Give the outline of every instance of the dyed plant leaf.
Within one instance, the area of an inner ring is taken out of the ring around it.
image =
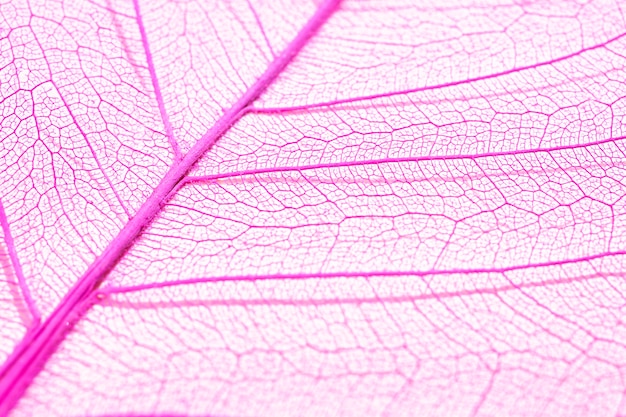
[[[204,416],[624,416],[626,329],[622,319],[626,290],[626,158],[625,17],[619,2],[574,3],[358,1],[126,1],[29,2],[16,0],[0,5],[0,275],[0,414],[68,416],[200,415]]]

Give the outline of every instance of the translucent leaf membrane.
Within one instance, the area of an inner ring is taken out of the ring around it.
[[[610,168],[616,174],[607,174],[600,162],[603,156],[620,153],[624,145],[620,142],[579,149],[523,155],[442,161],[407,162],[246,176],[187,186],[167,205],[158,220],[148,229],[110,277],[109,284],[126,286],[207,276],[340,272],[365,273],[372,271],[427,271],[435,269],[502,268],[536,263],[559,262],[623,250],[624,239],[620,232],[626,218],[621,169]],[[581,165],[576,156],[587,161]]]
[[[244,1],[236,3],[149,3],[143,15],[138,3],[109,1],[50,5],[46,2],[14,1],[3,7],[2,57],[3,65],[0,71],[2,108],[0,158],[0,195],[6,203],[7,215],[16,234],[16,248],[24,262],[23,268],[37,303],[45,315],[51,311],[146,199],[165,174],[179,148],[188,149],[243,93],[262,73],[273,58],[271,50],[281,51],[314,10],[314,5],[303,4],[289,15],[272,13],[265,5]],[[261,22],[275,33],[278,26],[283,29],[282,38],[270,39]]]
[[[0,29],[2,110],[0,146],[0,194],[13,243],[27,286],[45,317],[127,223],[144,231],[135,241],[114,240],[127,250],[121,259],[112,259],[101,288],[65,310],[78,317],[86,299],[93,304],[52,355],[16,407],[12,415],[105,416],[171,415],[226,416],[624,416],[624,272],[626,235],[624,17],[618,2],[488,3],[343,2],[304,47],[272,84],[277,58],[322,4],[244,1],[231,2],[138,2],[80,3],[62,7],[12,2],[1,10],[10,30]],[[0,241],[2,300],[7,300],[5,357],[28,325],[27,301]],[[171,179],[186,151],[226,125],[227,130],[179,183]],[[159,189],[166,201],[149,201],[157,216],[133,216],[160,182],[176,188]],[[248,90],[258,80],[271,84],[258,101],[245,102],[262,90]],[[37,344],[52,350],[50,341],[37,339]]]
[[[207,88],[217,94],[221,113],[192,119],[213,126],[219,120],[225,130],[240,117],[240,110],[261,93],[326,18],[333,1],[318,9],[312,4],[275,14],[255,11],[264,4],[245,0],[237,3],[179,4],[175,11],[167,4],[153,10],[137,1],[55,5],[16,1],[2,6],[8,29],[2,32],[2,48],[8,52],[3,72],[1,169],[4,210],[2,217],[13,232],[12,249],[21,265],[20,286],[29,307],[42,312],[41,327],[38,319],[0,370],[0,414],[6,414],[67,332],[79,306],[101,282],[136,236],[158,211],[162,200],[199,156],[183,158],[183,153],[202,136],[176,137],[180,130],[177,106],[182,84],[163,76],[163,47],[175,43],[175,51],[184,53],[174,61],[189,66],[172,74],[193,74],[195,64],[211,64],[214,73]],[[203,94],[204,88],[191,77],[184,80],[194,86],[186,97]],[[185,27],[182,34],[172,30],[154,31],[170,20],[175,28]],[[206,148],[221,135],[221,130],[211,138],[202,137],[200,144]],[[203,49],[206,41],[213,39],[212,49]],[[192,103],[186,103],[183,110],[197,110]],[[269,38],[281,29],[283,37]],[[172,88],[178,92],[174,97],[167,94]],[[285,53],[287,39],[292,48]],[[153,40],[162,34],[163,42]]]
[[[24,335],[33,318],[30,314],[27,306],[24,301],[23,295],[20,290],[18,279],[10,256],[4,229],[0,227],[0,361],[4,362],[15,346]]]
[[[12,232],[17,255],[36,304],[45,316],[58,304],[68,290],[95,259],[149,194],[164,174],[171,159],[169,144],[161,131],[163,125],[153,100],[149,74],[141,62],[145,61],[135,19],[90,2],[73,2],[67,5],[38,2],[13,1],[3,6],[0,21],[3,65],[0,70],[1,117],[0,122],[0,194]]]
[[[299,1],[297,6],[284,1],[255,1],[251,0],[227,1],[195,1],[173,2],[164,0],[142,3],[142,17],[151,51],[156,77],[159,81],[166,111],[169,115],[173,134],[177,139],[183,151],[187,150],[212,127],[225,110],[231,107],[259,77],[273,60],[275,55],[283,50],[315,11],[315,4],[310,1]]]
[[[565,57],[602,44],[624,33],[624,16],[619,2],[610,1],[576,2],[572,1],[540,2],[454,0],[443,3],[438,1],[377,0],[346,2],[335,15],[331,24],[325,26],[255,106],[262,107],[286,107],[345,100],[349,101],[359,96],[380,95],[447,84],[463,83],[467,80],[486,77],[561,60]]]
[[[603,47],[587,51],[561,62],[528,69],[485,80],[469,81],[453,86],[433,88],[429,90],[337,105],[249,114],[233,127],[197,165],[191,176],[223,175],[271,168],[336,165],[408,158],[433,159],[531,153],[538,150],[577,146],[623,137],[626,133],[626,94],[624,70],[626,61],[620,54],[625,45],[624,39],[618,38]]]
[[[392,271],[418,271],[508,267],[576,259],[623,250],[624,238],[621,232],[626,216],[624,177],[624,84],[607,79],[624,64],[623,59],[604,47],[549,68],[528,70],[501,78],[398,97],[364,101],[360,106],[350,104],[275,114],[246,115],[195,168],[188,180],[109,277],[108,285],[125,286],[203,277],[281,274]],[[581,81],[570,81],[561,75],[578,73]]]
[[[44,414],[54,416],[109,415],[356,416],[368,415],[581,416],[620,415],[626,354],[626,328],[621,318],[624,313],[624,255],[554,266],[524,268],[502,272],[456,273],[342,278],[292,279],[200,283],[109,295],[84,318],[57,353],[13,415],[20,416]]]

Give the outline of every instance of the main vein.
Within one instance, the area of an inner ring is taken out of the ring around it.
[[[190,169],[235,122],[248,112],[250,104],[268,87],[307,43],[312,36],[329,18],[339,5],[340,0],[325,0],[311,18],[282,53],[268,67],[265,72],[192,148],[181,161],[174,164],[135,215],[111,242],[104,251],[70,290],[43,324],[26,335],[0,370],[0,416],[5,416],[22,396],[36,375],[43,367],[73,325],[94,301],[93,297],[97,288],[135,240],[159,212],[179,182],[184,179]]]

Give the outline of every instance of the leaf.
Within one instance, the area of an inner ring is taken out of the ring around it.
[[[424,416],[602,416],[626,414],[623,404],[626,329],[623,323],[626,227],[624,16],[619,2],[447,2],[443,5],[404,1],[226,2],[81,1],[64,4],[13,0],[1,6],[0,265],[0,360],[0,415],[103,416],[173,415],[224,416]]]

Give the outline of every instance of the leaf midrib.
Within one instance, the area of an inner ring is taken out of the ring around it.
[[[43,324],[27,333],[0,370],[0,416],[6,416],[22,396],[34,378],[52,355],[60,343],[86,310],[97,301],[94,297],[97,288],[142,232],[158,214],[164,204],[190,169],[234,123],[249,111],[249,106],[282,72],[289,63],[308,42],[313,35],[330,17],[339,5],[340,0],[325,0],[311,18],[281,54],[269,65],[264,73],[189,151],[180,162],[174,164],[137,212],[71,289]]]

